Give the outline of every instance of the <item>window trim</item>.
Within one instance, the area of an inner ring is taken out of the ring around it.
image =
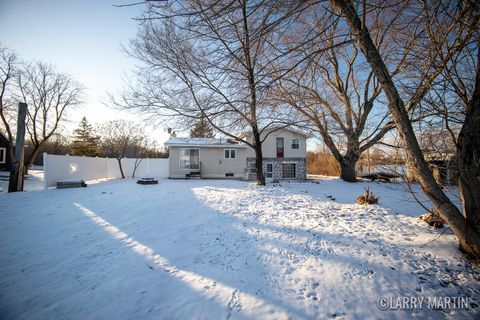
[[[188,171],[196,170],[200,170],[200,164],[201,160],[200,155],[200,148],[194,148],[182,147],[177,150],[179,150],[178,154],[179,158],[178,162],[179,164],[179,170]],[[189,168],[182,168],[181,163],[181,154],[180,154],[182,149],[186,149],[189,150],[189,157],[191,157],[190,154],[190,150],[198,150],[198,159],[199,157],[198,164],[199,168],[197,169],[192,169],[191,167],[190,158],[189,161]]]
[[[293,140],[292,138],[291,145],[291,149],[294,150],[299,150],[300,148],[300,139],[296,138],[294,138]],[[295,148],[294,146],[294,141],[298,142],[295,144],[297,147]]]
[[[237,149],[233,148],[224,148],[223,154],[224,158],[224,159],[229,160],[236,160],[237,158]],[[232,153],[232,151],[234,151],[235,157],[231,157]],[[226,157],[226,151],[228,151],[228,153],[229,157]]]
[[[3,147],[1,148],[0,149],[2,152],[3,150],[3,155],[0,159],[0,164],[4,164],[6,163],[6,159],[7,149]]]

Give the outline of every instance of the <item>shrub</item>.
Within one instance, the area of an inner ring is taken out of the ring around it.
[[[375,195],[371,192],[369,187],[368,187],[365,189],[365,193],[358,196],[356,200],[357,203],[360,204],[377,204],[379,199],[379,197]]]
[[[307,174],[319,175],[334,176],[340,176],[340,168],[334,157],[330,154],[326,152],[317,152],[307,151]]]
[[[429,213],[424,214],[419,217],[419,219],[424,221],[430,225],[436,228],[441,228],[443,227],[445,222],[444,221],[436,212],[430,213],[432,212],[427,212]]]

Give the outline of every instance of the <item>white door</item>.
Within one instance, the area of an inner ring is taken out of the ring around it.
[[[273,182],[273,178],[274,168],[273,163],[266,163],[266,169],[265,173],[266,181],[269,182]]]

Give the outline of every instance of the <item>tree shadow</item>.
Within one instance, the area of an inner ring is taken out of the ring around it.
[[[228,315],[242,315],[245,310],[241,302],[249,300],[252,305],[262,300],[267,309],[279,307],[278,312],[304,318],[312,318],[320,316],[315,312],[309,312],[281,298],[282,272],[288,273],[295,264],[288,261],[288,254],[311,257],[333,265],[342,265],[349,273],[345,277],[365,278],[377,292],[386,292],[381,283],[375,281],[376,274],[388,275],[400,288],[401,283],[409,275],[407,270],[400,270],[377,263],[370,259],[365,260],[358,256],[345,255],[346,252],[363,252],[371,248],[369,239],[362,239],[352,235],[344,234],[339,235],[317,230],[308,230],[267,224],[233,215],[228,212],[216,212],[193,194],[192,188],[206,183],[179,184],[184,186],[181,202],[173,195],[179,191],[172,191],[167,188],[152,189],[153,193],[161,193],[156,200],[161,200],[165,208],[177,207],[175,211],[164,210],[160,207],[151,206],[141,209],[144,200],[128,201],[130,207],[140,213],[133,217],[127,214],[107,212],[101,204],[82,201],[82,206],[113,226],[118,226],[126,235],[127,242],[120,242],[120,246],[130,246],[132,239],[151,250],[149,254],[155,257],[146,260],[154,261],[160,257],[166,261],[156,265],[166,274],[177,274],[176,280],[188,278],[201,286],[193,290],[191,284],[180,281],[185,290],[191,289],[195,297],[211,307],[204,309],[205,315],[216,313]],[[350,247],[344,252],[333,252],[324,247],[322,241],[338,242],[341,246]],[[381,247],[398,250],[402,249],[382,240],[374,239],[379,249],[372,254],[382,254]],[[284,260],[288,262],[286,266],[282,268],[271,263]],[[308,239],[307,243],[289,242],[288,239]],[[213,294],[208,291],[216,285],[223,290]],[[216,187],[226,187],[220,182],[210,182]],[[403,291],[413,294],[415,288],[410,288]],[[158,237],[158,227],[162,227],[162,236]],[[216,306],[212,306],[212,296],[215,297]],[[247,297],[239,297],[237,293],[243,293]],[[236,189],[229,184],[227,188]],[[128,211],[129,207],[121,206]]]

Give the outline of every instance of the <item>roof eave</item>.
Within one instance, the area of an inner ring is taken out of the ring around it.
[[[247,145],[227,144],[218,145],[212,144],[187,144],[169,143],[165,143],[164,145],[168,147],[197,147],[216,148],[245,148],[249,147]]]

